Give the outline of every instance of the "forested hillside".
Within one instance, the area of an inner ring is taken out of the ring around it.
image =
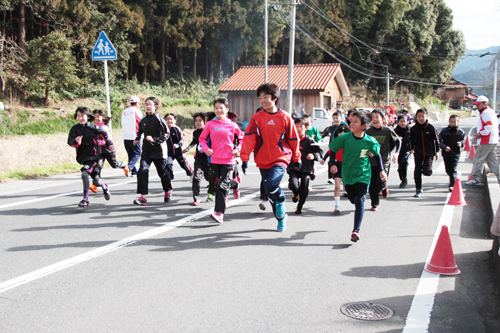
[[[69,96],[89,83],[103,82],[102,63],[91,61],[91,51],[100,31],[104,30],[118,51],[118,60],[109,62],[111,81],[136,79],[140,82],[162,82],[171,77],[195,76],[205,80],[206,84],[219,83],[244,65],[264,65],[264,0],[168,0],[0,0],[1,25],[0,46],[0,77],[2,92],[16,90],[25,101],[35,94],[48,104],[51,92],[67,92]],[[295,63],[341,62],[349,84],[360,82],[376,88],[383,87],[387,68],[395,84],[411,86],[409,81],[420,80],[443,83],[448,80],[456,62],[466,51],[461,33],[453,30],[451,11],[442,0],[302,0],[297,4]],[[290,1],[280,0],[269,5],[269,64],[288,64]]]

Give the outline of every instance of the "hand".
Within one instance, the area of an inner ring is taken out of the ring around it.
[[[246,172],[248,168],[248,162],[242,162],[242,166],[241,167],[244,174],[245,176],[246,174]]]
[[[386,180],[387,182],[387,175],[385,171],[381,171],[380,174],[380,176],[381,180],[385,182]]]
[[[319,163],[321,164],[319,165],[324,165],[325,163],[324,159],[323,161],[322,159]]]
[[[462,142],[457,142],[457,146],[460,147],[462,147]]]
[[[369,157],[371,158],[375,156],[371,153],[373,152],[369,152]]]
[[[207,156],[211,156],[213,152],[213,150],[212,149],[208,149],[206,153]]]
[[[186,149],[185,147],[182,151],[183,153],[187,153],[188,151],[187,147]]]
[[[141,141],[134,140],[133,143],[134,146],[137,146],[140,142]]]
[[[451,150],[451,148],[447,146],[445,149],[446,152],[450,152]]]
[[[309,153],[306,158],[309,160],[314,160],[314,155],[311,153]]]
[[[397,163],[399,155],[399,153],[395,153],[394,155],[393,153],[392,159],[392,163]]]
[[[179,145],[177,144],[173,144],[174,149],[180,148],[179,147]]]
[[[474,135],[473,138],[474,139],[478,139],[482,136],[480,135],[482,134],[478,133]]]
[[[238,149],[234,149],[232,153],[234,155],[232,156],[238,157],[240,152]]]
[[[148,136],[144,139],[150,142],[153,142],[155,140],[151,137],[153,136]]]
[[[80,145],[82,141],[83,136],[77,136],[79,137],[75,137],[77,138],[75,139],[78,145]]]
[[[436,153],[435,158],[436,162],[437,161],[439,157],[439,153]]]
[[[114,149],[115,151],[115,147],[112,145],[108,147],[108,149],[113,151]]]
[[[338,171],[338,169],[336,165],[332,165],[330,169],[331,173],[336,174]]]

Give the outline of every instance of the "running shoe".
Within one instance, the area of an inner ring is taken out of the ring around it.
[[[329,179],[328,179],[327,183],[330,184],[334,184],[334,180],[335,179],[331,178]]]
[[[207,199],[206,201],[209,202],[213,202],[214,200],[214,196],[212,194],[208,194]]]
[[[288,216],[285,212],[285,214],[282,219],[279,219],[278,222],[277,230],[278,232],[282,232],[286,230],[286,221]]]
[[[262,200],[259,204],[259,208],[264,211],[266,210],[267,202],[267,200]]]
[[[351,235],[351,240],[352,242],[356,242],[360,240],[360,238],[359,231],[353,231]]]
[[[239,199],[241,197],[241,193],[240,193],[239,189],[235,189],[234,191],[233,189],[233,195],[235,199]]]
[[[137,205],[144,206],[148,205],[147,204],[147,199],[142,197],[141,195],[141,197],[135,200],[134,201],[133,203]]]
[[[453,192],[453,187],[450,186],[449,188],[449,192]]]
[[[78,205],[78,207],[87,208],[89,205],[89,201],[88,201],[84,199],[80,201]]]
[[[302,214],[302,209],[300,208],[296,208],[295,213],[296,214]]]
[[[277,202],[276,205],[276,218],[279,220],[283,219],[286,213],[286,209],[285,204],[284,202]]]
[[[299,198],[299,195],[297,194],[293,194],[292,197],[292,202],[294,203],[298,202]]]
[[[130,170],[128,166],[124,166],[126,167],[123,169],[125,176],[127,176],[128,178],[130,171]]]
[[[472,185],[483,186],[483,183],[481,182],[479,182],[474,179],[471,180],[464,183],[468,185]]]
[[[110,191],[108,186],[106,184],[106,189],[104,190],[103,191],[104,196],[105,200],[110,200]]]
[[[419,192],[418,190],[414,196],[416,198],[421,198],[419,197],[423,196],[424,193],[421,189]]]
[[[338,205],[336,205],[334,210],[334,214],[340,214],[341,212],[340,206]]]
[[[89,190],[93,192],[94,193],[98,193],[98,189],[96,185],[91,184],[89,187]]]
[[[216,222],[222,224],[223,222],[223,214],[218,212],[215,212],[211,214],[211,218]]]
[[[168,203],[169,202],[171,198],[172,190],[168,191],[165,192],[164,203]]]
[[[378,206],[372,206],[371,209],[371,211],[377,211],[378,210]]]
[[[407,185],[407,180],[405,179],[402,181],[401,182],[399,186],[401,188],[405,188]]]
[[[383,198],[387,198],[389,194],[389,190],[387,186],[382,190],[382,196]]]
[[[193,206],[195,206],[199,205],[200,201],[198,200],[197,200],[193,202]]]

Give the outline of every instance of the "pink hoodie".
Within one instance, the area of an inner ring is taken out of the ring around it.
[[[101,127],[107,131],[109,139],[112,140],[111,131],[110,133],[109,127],[105,126],[103,122],[96,123],[96,125],[100,127]],[[99,135],[98,140],[98,144],[102,146],[104,146],[106,145],[106,141],[102,135]]]
[[[228,118],[226,118],[222,121],[214,117],[214,119],[208,122],[202,132],[199,138],[199,143],[202,149],[202,151],[206,153],[208,149],[213,149],[213,153],[209,158],[211,163],[216,164],[233,165],[237,163],[233,154],[233,150],[236,149],[240,150],[244,136],[238,126]],[[235,147],[235,138],[238,138],[238,146]],[[210,142],[210,148],[208,144],[208,139]]]

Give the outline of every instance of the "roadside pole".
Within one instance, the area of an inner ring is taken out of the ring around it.
[[[389,75],[388,66],[386,66],[386,106],[389,106],[390,104],[389,91],[390,93],[390,80]]]
[[[108,73],[107,60],[104,60],[104,64],[105,80],[106,95],[107,113],[108,117],[111,118],[110,103],[109,84],[108,77]],[[112,130],[112,121],[110,121],[108,125],[111,133]]]
[[[289,70],[288,75],[287,101],[287,110],[291,115],[292,111],[293,86],[293,74],[294,54],[294,50],[295,28],[296,4],[296,0],[291,0],[291,21],[290,36],[289,59],[288,66]]]
[[[265,0],[265,42],[264,40],[265,46],[265,57],[264,61],[265,67],[265,83],[269,82],[268,81],[268,0]]]
[[[493,110],[496,111],[496,99],[497,93],[496,95],[497,89],[497,75],[498,59],[495,58],[494,63],[494,72],[493,91]]]

